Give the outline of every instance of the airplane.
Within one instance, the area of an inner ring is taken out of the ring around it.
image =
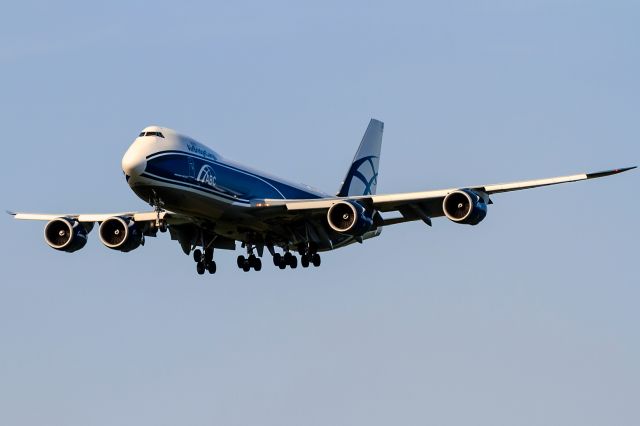
[[[100,241],[108,248],[126,253],[144,245],[147,237],[154,237],[168,230],[171,238],[179,243],[184,253],[193,256],[198,274],[215,273],[214,250],[235,250],[238,242],[247,254],[237,256],[237,266],[245,272],[262,270],[262,259],[266,248],[278,269],[297,268],[298,262],[297,251],[302,268],[321,266],[321,253],[379,236],[385,226],[420,220],[432,227],[432,219],[444,216],[457,224],[478,225],[486,216],[494,194],[603,177],[620,173],[636,168],[632,167],[543,179],[416,192],[381,195],[376,194],[384,123],[371,119],[342,184],[334,197],[308,186],[289,182],[231,161],[192,138],[165,127],[149,126],[142,130],[123,156],[121,164],[127,183],[137,196],[153,207],[153,211],[98,214],[58,214],[10,213],[16,219],[46,221],[44,236],[46,243],[55,250],[72,253],[83,248],[91,231],[97,222]]]

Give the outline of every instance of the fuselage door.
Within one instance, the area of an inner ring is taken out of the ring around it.
[[[188,174],[189,178],[194,179],[195,179],[196,175],[195,174],[195,166],[193,158],[189,157],[187,157],[188,159]]]

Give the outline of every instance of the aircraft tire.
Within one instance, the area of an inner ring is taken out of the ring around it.
[[[205,264],[202,262],[198,262],[197,265],[197,272],[199,275],[203,275],[205,272]]]
[[[215,274],[217,269],[217,266],[215,261],[212,261],[207,264],[207,270],[209,273],[210,274]]]
[[[196,263],[201,261],[202,259],[202,251],[199,249],[195,249],[193,253],[193,258]]]
[[[243,269],[246,261],[245,257],[241,255],[240,254],[237,258],[237,264],[238,268]]]
[[[255,271],[260,271],[262,268],[262,263],[260,258],[256,258],[254,262],[253,267]]]
[[[282,262],[282,256],[280,253],[276,253],[273,257],[273,260],[274,266],[278,267]]]
[[[305,255],[302,255],[300,261],[302,267],[304,268],[308,268],[310,263],[309,256]]]
[[[314,266],[315,267],[319,267],[321,264],[321,259],[320,255],[316,253],[317,254],[314,254],[312,258],[312,262]]]

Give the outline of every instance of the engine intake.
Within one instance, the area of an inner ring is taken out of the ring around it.
[[[471,190],[465,189],[455,191],[448,194],[443,201],[443,210],[447,218],[454,222],[462,224],[476,225],[482,221],[486,216],[487,212],[487,206],[483,198],[478,194]]]
[[[45,240],[49,246],[57,250],[71,253],[81,249],[87,244],[87,235],[88,231],[77,221],[65,218],[59,218],[49,221],[45,227],[44,232]]]
[[[140,231],[136,223],[132,220],[120,217],[111,217],[102,222],[99,229],[99,235],[102,242],[106,247],[123,252],[129,252],[139,247],[143,242],[144,236]]]
[[[346,234],[356,236],[360,236],[371,230],[373,226],[373,220],[371,215],[367,212],[363,206],[356,202],[342,201],[331,206],[327,213],[327,220],[330,227],[335,231],[342,234]]]

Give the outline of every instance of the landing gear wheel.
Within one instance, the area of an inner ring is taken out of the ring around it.
[[[251,265],[250,265],[248,260],[247,260],[242,267],[242,270],[245,272],[249,272],[251,268]]]
[[[289,265],[292,269],[296,269],[297,268],[298,262],[297,257],[296,257],[292,255],[290,261],[289,260]]]
[[[205,264],[202,262],[198,262],[197,265],[197,272],[199,275],[203,275],[205,272]]]
[[[237,258],[237,264],[238,268],[243,269],[246,262],[246,260],[244,256],[240,255]]]
[[[319,267],[321,264],[321,258],[319,254],[315,253],[312,257],[312,259],[311,259],[314,266],[315,267]]]
[[[207,270],[209,273],[210,274],[215,274],[217,269],[216,262],[214,261],[212,261],[207,264]]]
[[[204,259],[207,263],[211,263],[213,260],[213,249],[211,248],[206,248],[204,252]]]
[[[282,256],[280,253],[276,253],[273,257],[273,260],[274,266],[279,266],[282,262]]]
[[[300,261],[302,267],[305,268],[309,267],[310,261],[309,256],[305,255],[302,255]]]
[[[249,266],[255,270],[256,271],[260,271],[262,267],[262,264],[261,259],[252,254],[252,255],[249,256],[248,261]]]
[[[200,262],[202,259],[202,251],[199,249],[195,249],[193,253],[193,258],[195,262]]]

